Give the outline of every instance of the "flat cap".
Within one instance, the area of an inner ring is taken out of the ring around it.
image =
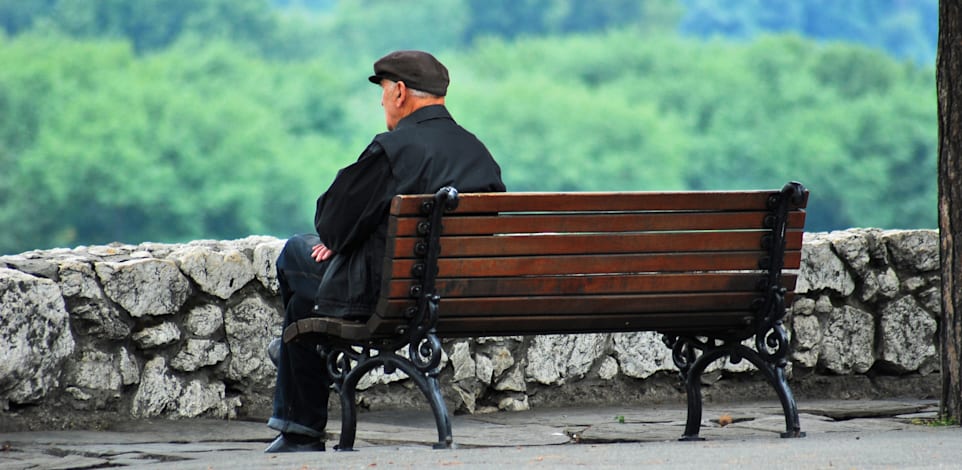
[[[448,69],[432,55],[426,52],[413,50],[402,50],[389,53],[374,63],[374,75],[369,76],[369,81],[376,84],[380,83],[383,78],[393,81],[404,81],[407,87],[427,92],[437,96],[445,96],[449,81]]]

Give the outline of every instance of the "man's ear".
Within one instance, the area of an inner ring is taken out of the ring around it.
[[[406,84],[402,81],[398,81],[395,86],[396,94],[395,98],[398,102],[398,106],[401,106],[406,98],[407,94],[407,89]]]

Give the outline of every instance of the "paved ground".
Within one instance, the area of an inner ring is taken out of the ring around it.
[[[421,468],[620,468],[646,466],[662,468],[881,468],[962,468],[962,429],[956,426],[932,426],[918,423],[936,416],[937,403],[929,401],[836,401],[800,402],[801,424],[807,436],[800,439],[782,439],[777,436],[786,427],[777,403],[706,404],[702,434],[706,441],[679,442],[685,419],[685,408],[608,407],[549,409],[453,417],[455,449],[434,451],[429,446],[437,437],[429,411],[364,413],[359,416],[357,451],[277,455],[262,452],[274,434],[260,422],[200,420],[171,421],[165,420],[118,423],[106,431],[55,431],[0,434],[0,469],[161,468],[165,469],[344,468],[370,469]],[[338,434],[334,432],[327,444],[332,448]],[[339,431],[339,423],[331,422],[330,430]]]

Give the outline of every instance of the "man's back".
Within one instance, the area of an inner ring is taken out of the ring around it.
[[[445,186],[452,186],[463,192],[481,192],[506,191],[501,178],[500,168],[485,146],[472,134],[457,124],[443,106],[435,105],[419,109],[404,119],[395,130],[378,135],[374,140],[382,146],[389,161],[397,185],[393,194],[417,194],[432,193]]]
[[[380,292],[380,282],[387,227],[387,215],[391,200],[395,195],[432,193],[445,186],[451,186],[463,192],[502,192],[506,189],[501,179],[500,168],[485,146],[472,134],[458,125],[443,105],[432,105],[417,109],[399,121],[393,130],[377,135],[356,164],[344,169],[318,203],[317,228],[323,242],[334,245],[338,254],[329,260],[315,297],[315,314],[366,320],[372,312]]]

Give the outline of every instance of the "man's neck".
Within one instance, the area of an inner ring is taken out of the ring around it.
[[[406,117],[418,110],[428,106],[437,105],[444,105],[445,103],[444,97],[440,97],[436,98],[414,98],[405,104],[409,104],[409,109],[405,109],[404,117]]]

